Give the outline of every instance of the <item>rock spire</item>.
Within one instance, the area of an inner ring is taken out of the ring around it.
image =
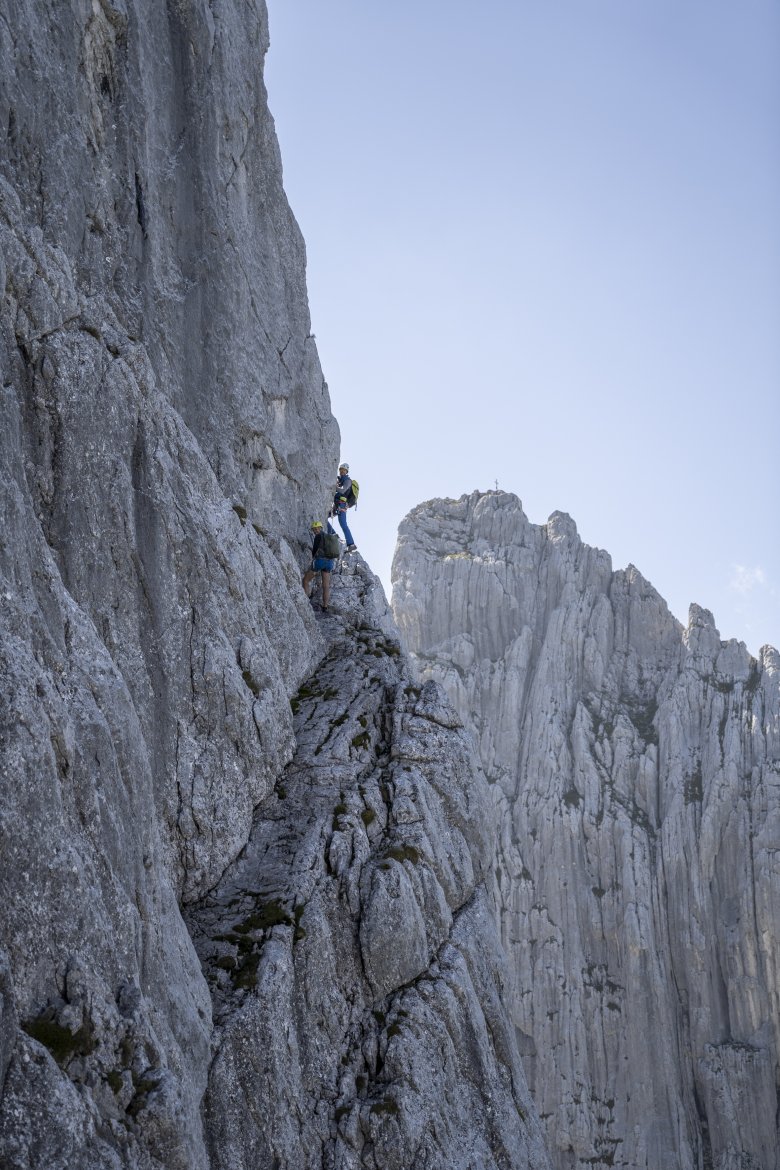
[[[710,613],[694,604],[684,630],[635,567],[614,572],[608,554],[583,544],[570,517],[556,512],[543,527],[529,523],[516,496],[501,491],[421,504],[402,522],[393,569],[393,611],[423,679],[438,681],[475,735],[500,823],[493,861],[497,909],[511,973],[514,1014],[532,1092],[559,1169],[624,1166],[637,1170],[692,1170],[746,1166],[775,1170],[778,1164],[778,1062],[780,1039],[780,655],[768,646],[753,660],[742,643],[721,641]]]

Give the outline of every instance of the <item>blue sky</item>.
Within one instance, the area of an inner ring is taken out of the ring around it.
[[[684,622],[692,600],[712,610],[723,637],[739,637],[753,653],[766,641],[780,647],[780,133],[780,7],[772,0],[631,0],[485,0],[478,6],[455,0],[398,0],[391,5],[362,0],[269,0],[271,42],[265,75],[284,162],[285,188],[306,240],[312,323],[347,459],[362,488],[353,527],[356,543],[387,587],[398,522],[424,499],[498,486],[516,493],[535,524],[557,509],[571,513],[584,540],[611,552],[615,569],[635,563]]]

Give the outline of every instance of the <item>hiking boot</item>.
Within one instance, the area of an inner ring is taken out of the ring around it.
[[[354,544],[348,544],[345,551],[350,552],[357,551],[357,546]]]

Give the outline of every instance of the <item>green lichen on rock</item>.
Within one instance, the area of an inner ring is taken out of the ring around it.
[[[401,862],[410,861],[413,865],[418,863],[421,855],[415,847],[410,845],[397,845],[388,847],[385,851],[384,858]]]
[[[150,1093],[159,1086],[159,1078],[152,1069],[138,1077],[133,1074],[133,1082],[135,1091],[132,1099],[127,1107],[127,1114],[134,1119],[147,1105]]]
[[[291,708],[294,715],[297,714],[303,704],[307,700],[323,697],[321,692],[314,681],[302,684],[296,694],[290,701]]]
[[[95,1049],[95,1042],[88,1024],[84,1022],[75,1032],[58,1022],[53,1009],[49,1008],[38,1016],[21,1024],[24,1030],[31,1038],[45,1046],[60,1066],[65,1066],[73,1057],[89,1055]]]
[[[274,899],[264,903],[258,903],[252,913],[244,920],[233,928],[234,933],[244,935],[254,931],[270,929],[278,925],[292,925],[293,921],[289,913],[279,900]]]
[[[370,1107],[370,1112],[375,1115],[383,1115],[396,1116],[400,1114],[400,1109],[396,1102],[390,1098],[384,1098],[382,1101],[376,1102]]]
[[[238,989],[251,989],[257,986],[257,971],[260,959],[260,949],[256,948],[243,957],[231,975],[234,987]]]

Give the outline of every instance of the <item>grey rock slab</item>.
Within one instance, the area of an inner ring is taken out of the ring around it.
[[[0,5],[0,510],[0,831],[2,978],[0,1161],[11,1167],[205,1167],[208,1163],[200,1111],[210,1061],[211,1001],[179,907],[207,892],[246,843],[256,805],[266,797],[295,750],[290,698],[323,650],[316,622],[299,586],[309,518],[325,505],[339,440],[309,323],[303,243],[282,191],[279,155],[262,80],[268,25],[264,5],[160,5],[120,0],[54,6],[4,0]]]
[[[472,744],[436,686],[416,687],[387,625],[386,608],[373,576],[358,558],[350,558],[333,581],[332,614],[321,619],[330,649],[294,698],[297,751],[276,786],[276,796],[259,808],[247,847],[212,893],[188,911],[188,921],[212,990],[217,1033],[205,1111],[212,1167],[347,1167],[541,1167],[547,1164],[504,1000],[502,957],[483,882],[484,822],[490,818],[486,787],[474,763]],[[262,1101],[266,1119],[260,1136],[253,1116]],[[435,757],[425,747],[431,730],[437,738]],[[451,807],[459,812],[457,825],[445,815]]]
[[[556,512],[544,526],[530,525],[516,496],[491,491],[419,505],[402,523],[393,568],[393,609],[421,680],[437,680],[475,736],[499,822],[490,852],[502,939],[508,954],[513,1013],[529,1081],[555,1164],[563,1169],[622,1165],[650,1170],[748,1165],[776,1170],[779,1156],[778,1115],[780,880],[780,677],[777,651],[767,646],[754,661],[741,643],[721,641],[710,612],[692,604],[687,629],[674,620],[660,596],[633,566],[614,573],[607,553],[584,546],[571,519]]]

